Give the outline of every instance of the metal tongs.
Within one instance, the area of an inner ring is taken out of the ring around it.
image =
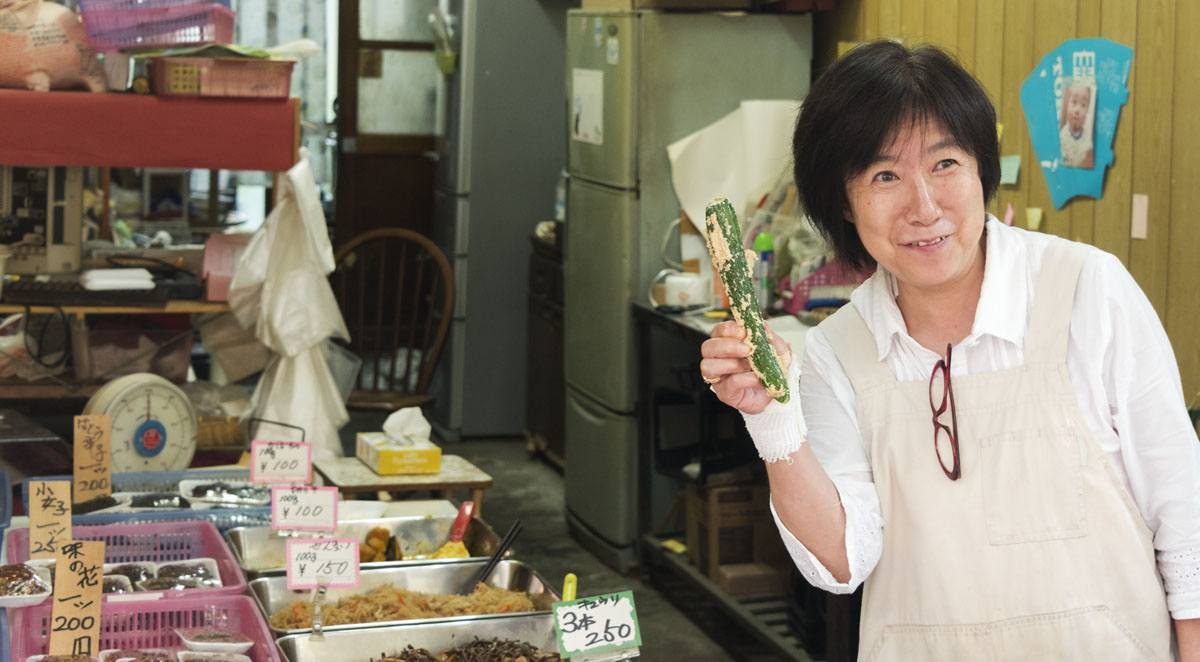
[[[323,640],[323,607],[325,600],[327,589],[327,581],[319,581],[313,590],[312,599],[312,613],[311,630],[310,639]]]

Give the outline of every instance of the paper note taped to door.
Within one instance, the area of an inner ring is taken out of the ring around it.
[[[571,104],[571,135],[573,140],[602,146],[604,140],[603,130],[604,116],[604,75],[602,70],[575,68],[572,73]]]

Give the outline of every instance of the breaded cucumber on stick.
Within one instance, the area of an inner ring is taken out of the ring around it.
[[[706,208],[705,237],[715,271],[719,274],[731,301],[731,311],[734,317],[747,331],[747,342],[751,348],[750,365],[769,394],[778,402],[788,402],[789,391],[781,360],[770,343],[755,295],[751,275],[752,260],[756,259],[752,251],[743,249],[739,223],[734,209],[726,198],[715,198]]]

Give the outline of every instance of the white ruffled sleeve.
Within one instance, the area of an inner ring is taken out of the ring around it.
[[[878,563],[882,549],[882,517],[868,459],[854,413],[854,390],[819,328],[808,331],[800,373],[804,374],[798,389],[800,404],[795,415],[782,406],[773,410],[775,402],[760,414],[745,416],[747,428],[756,443],[783,443],[794,434],[805,435],[817,458],[837,489],[846,517],[846,551],[852,575],[847,583],[840,583],[780,521],[774,505],[777,495],[772,497],[771,511],[784,543],[798,569],[813,586],[834,593],[849,593],[858,588]]]

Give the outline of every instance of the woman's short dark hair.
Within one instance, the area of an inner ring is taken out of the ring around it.
[[[876,264],[859,239],[855,226],[845,220],[849,206],[846,182],[863,172],[903,129],[931,120],[939,123],[954,141],[977,161],[985,202],[996,192],[1000,174],[995,110],[981,84],[948,54],[932,45],[910,48],[888,39],[859,45],[836,62],[814,83],[802,106],[793,139],[794,174],[799,193],[816,227],[828,238],[838,258],[851,267],[866,269]]]

